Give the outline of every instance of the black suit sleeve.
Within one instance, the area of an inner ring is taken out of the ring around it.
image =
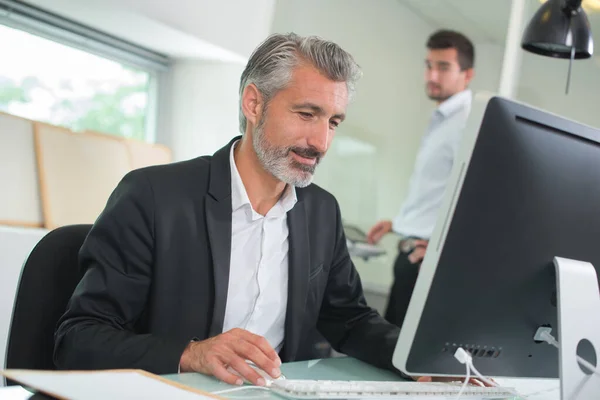
[[[317,326],[321,333],[337,351],[356,358],[378,367],[400,372],[392,366],[392,357],[399,334],[399,328],[387,322],[373,309],[367,306],[359,276],[351,259],[348,251],[342,225],[339,207],[336,201],[336,232],[334,256],[331,267]]]
[[[178,372],[179,360],[187,342],[177,342],[148,334],[135,334],[135,326],[145,310],[153,272],[154,226],[154,198],[151,186],[142,169],[126,175],[111,195],[104,210],[92,228],[80,251],[80,265],[85,273],[70,299],[66,312],[59,321],[55,335],[54,362],[59,369],[101,369],[128,368],[143,369],[157,374],[174,373]]]

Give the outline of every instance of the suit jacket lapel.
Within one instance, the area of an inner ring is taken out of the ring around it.
[[[310,249],[306,213],[300,190],[298,190],[298,201],[294,207],[289,211],[287,220],[289,232],[289,249],[288,266],[289,270],[288,283],[288,301],[286,313],[285,332],[285,337],[283,351],[283,360],[288,361],[294,359],[301,339],[303,327],[303,322],[308,291],[308,287],[310,268]]]
[[[211,337],[222,333],[227,299],[230,268],[232,224],[231,181],[231,173],[229,159],[231,145],[240,137],[236,137],[225,147],[216,152],[211,160],[209,188],[205,201],[205,216],[213,265],[214,287],[214,303],[212,319],[209,331]]]

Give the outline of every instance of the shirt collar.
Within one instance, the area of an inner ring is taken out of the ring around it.
[[[297,197],[295,187],[291,185],[287,184],[283,194],[276,206],[279,205],[284,213],[286,213],[292,209],[297,202]]]
[[[472,97],[472,93],[470,89],[466,89],[453,95],[438,106],[435,112],[441,114],[441,116],[445,118],[453,114],[460,109],[466,107],[470,107]]]
[[[246,205],[252,208],[248,195],[234,160],[234,148],[239,144],[239,140],[232,144],[230,152],[231,185],[232,201],[232,211],[235,211]],[[272,212],[277,215],[283,215],[293,208],[297,201],[297,197],[295,187],[288,184],[279,200],[273,208],[267,215],[270,215]]]

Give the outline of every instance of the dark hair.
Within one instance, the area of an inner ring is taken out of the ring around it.
[[[426,45],[428,49],[432,50],[437,49],[446,49],[453,48],[457,50],[458,60],[461,70],[473,68],[475,56],[475,50],[471,41],[464,35],[458,32],[450,30],[438,30],[429,37]]]

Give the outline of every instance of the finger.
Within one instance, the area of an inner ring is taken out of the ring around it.
[[[381,229],[378,225],[376,225],[368,232],[367,237],[367,241],[372,244],[376,243],[379,239],[380,235],[379,233]]]
[[[477,386],[482,387],[484,386],[483,382],[476,378],[473,378],[469,379],[469,385]],[[464,380],[463,381],[464,383]]]
[[[261,375],[248,365],[248,364],[244,359],[237,356],[235,356],[229,360],[228,363],[233,370],[234,370],[245,379],[249,382],[257,386],[265,386],[266,383],[264,378]]]
[[[378,233],[374,233],[370,240],[368,240],[370,244],[374,244],[378,243],[381,237],[382,236]]]
[[[281,361],[278,354],[264,337],[257,335],[251,333],[247,331],[242,331],[244,332],[243,337],[244,339],[255,346],[267,357],[275,363],[277,367],[281,365]]]
[[[278,378],[281,374],[278,364],[273,360],[267,357],[261,349],[253,343],[242,340],[236,344],[235,351],[242,359],[251,361],[259,368],[274,378]]]
[[[374,244],[375,240],[374,242],[374,236],[370,231],[367,236],[367,243],[372,244]]]
[[[370,244],[375,244],[379,241],[380,237],[380,235],[374,234],[367,238],[367,242]]]
[[[239,386],[243,384],[243,380],[238,376],[228,371],[223,362],[216,358],[214,358],[209,361],[207,366],[210,373],[218,379],[222,381],[231,385],[237,385]]]
[[[487,378],[486,379],[488,382],[489,380],[489,383],[480,379],[477,379],[479,385],[483,387],[491,387],[498,386],[498,385],[493,379]]]
[[[446,376],[440,377],[434,377],[427,376],[423,377],[419,377],[416,382],[464,382],[464,378],[454,377],[444,377]]]
[[[412,264],[416,264],[421,261],[424,257],[424,251],[423,251],[419,249],[415,249],[412,253],[409,254],[408,258],[411,263]]]
[[[415,264],[415,259],[414,250],[413,253],[409,254],[408,259],[411,264]]]

